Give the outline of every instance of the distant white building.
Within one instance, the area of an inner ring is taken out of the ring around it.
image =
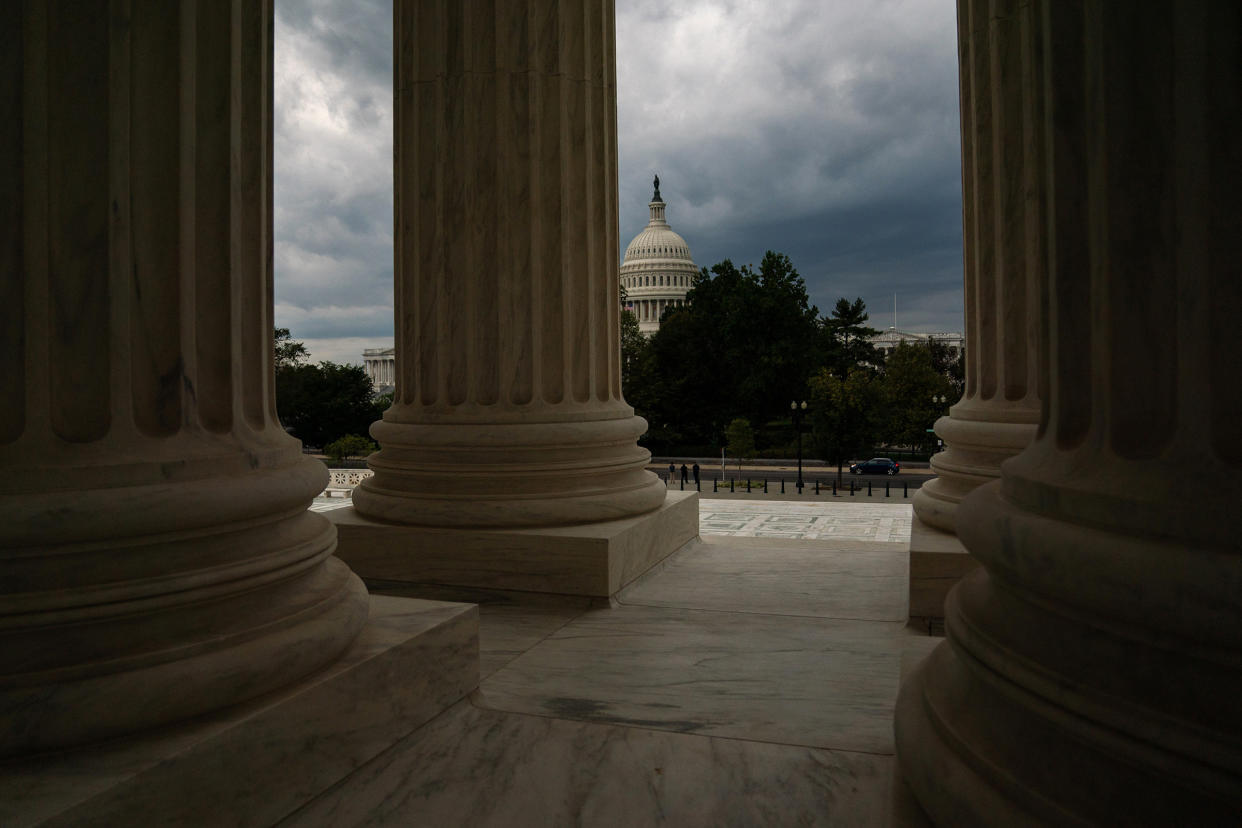
[[[654,180],[654,193],[649,206],[649,224],[628,244],[619,273],[620,281],[627,294],[627,308],[636,314],[641,332],[649,336],[658,331],[660,318],[666,307],[685,305],[685,298],[698,271],[685,240],[670,227],[665,217],[666,205],[660,194],[658,175]]]
[[[379,392],[384,389],[394,388],[396,379],[395,362],[395,347],[375,348],[364,349],[362,356],[364,368],[376,391]]]
[[[933,340],[947,346],[952,357],[956,359],[965,351],[965,336],[959,332],[941,332],[923,333],[902,331],[891,327],[889,329],[871,338],[871,343],[885,357],[902,342],[909,344],[927,344]]]

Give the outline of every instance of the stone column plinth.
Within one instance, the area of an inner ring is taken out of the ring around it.
[[[1029,127],[1045,136],[1048,272],[1041,366],[1047,380],[1043,416],[1034,443],[961,504],[956,523],[961,540],[982,565],[950,594],[946,641],[905,683],[898,704],[895,730],[903,775],[932,819],[942,825],[1107,824],[1236,824],[1242,812],[1242,492],[1242,357],[1234,344],[1242,287],[1236,182],[1242,170],[1242,92],[1236,73],[1242,62],[1242,10],[1234,3],[1069,4],[1046,0],[1033,4],[986,3],[985,18],[1015,20],[1026,44],[1042,52],[1045,70],[1034,79],[1044,115]],[[962,0],[961,15],[973,16],[980,3]]]
[[[0,128],[0,329],[5,368],[0,374],[0,486],[5,506],[0,535],[0,756],[101,740],[219,708],[289,684],[331,662],[355,637],[367,618],[366,590],[333,554],[335,530],[305,508],[327,478],[321,465],[308,460],[277,422],[272,385],[271,205],[272,3],[79,4],[70,9],[47,2],[25,2],[0,13],[0,99],[16,105]]]
[[[614,26],[613,3],[601,0],[503,2],[483,0],[439,4],[398,0],[394,7],[395,79],[396,394],[393,405],[371,431],[382,448],[368,462],[374,473],[353,495],[358,515],[393,523],[446,527],[552,526],[631,517],[660,508],[666,495],[659,480],[644,469],[650,454],[635,443],[646,427],[621,397],[619,351]]]

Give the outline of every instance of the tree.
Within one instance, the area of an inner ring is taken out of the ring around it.
[[[882,396],[879,377],[874,369],[860,365],[849,370],[843,379],[825,367],[820,368],[809,382],[812,414],[811,421],[812,448],[818,457],[837,466],[840,483],[843,464],[874,444],[881,428]]]
[[[303,342],[293,340],[289,328],[274,328],[274,365],[276,370],[301,364],[309,358],[309,354]]]
[[[888,417],[883,437],[889,444],[914,446],[925,444],[928,440],[927,430],[943,412],[943,404],[931,401],[933,396],[952,399],[953,383],[934,366],[932,349],[923,344],[899,343],[890,353],[886,362],[882,385],[884,405]]]
[[[928,338],[928,344],[934,369],[948,378],[953,388],[952,394],[948,395],[950,400],[955,402],[963,396],[965,391],[965,348],[960,349],[955,357],[948,345],[933,338]]]
[[[276,372],[276,395],[281,422],[292,435],[311,446],[324,446],[340,437],[351,434],[365,434],[382,412],[377,411],[371,381],[361,366],[322,362],[318,365],[300,365],[286,366]]]
[[[641,332],[636,314],[627,309],[623,309],[620,314],[621,354],[621,371],[623,395],[629,400],[635,377],[641,372],[642,364],[648,349],[648,340]]]
[[[698,444],[717,443],[728,422],[739,417],[759,425],[783,418],[790,399],[805,397],[805,381],[814,364],[817,310],[810,305],[804,282],[786,255],[768,251],[757,270],[748,265],[739,268],[727,259],[696,275],[685,305],[668,309],[650,343],[650,371],[644,378],[645,400],[627,391],[627,399],[655,428]]]
[[[727,442],[726,451],[737,460],[739,472],[741,472],[743,462],[751,459],[755,452],[754,432],[750,422],[744,418],[735,418],[729,424],[726,430],[726,438]]]
[[[838,379],[844,380],[853,368],[860,365],[879,365],[881,361],[871,341],[878,331],[866,325],[869,315],[861,298],[856,298],[852,303],[843,297],[838,299],[830,316],[820,319],[820,339],[821,361]]]
[[[351,457],[367,455],[377,450],[377,446],[371,441],[356,434],[349,434],[334,441],[324,446],[325,454],[335,462],[340,462]]]

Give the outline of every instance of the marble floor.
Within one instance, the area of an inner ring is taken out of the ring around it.
[[[498,599],[480,604],[481,684],[477,690],[285,820],[287,825],[702,826],[800,825],[921,826],[928,824],[896,775],[891,721],[900,675],[940,641],[906,629],[907,543],[901,542],[902,506],[851,510],[839,516],[845,529],[834,533],[821,504],[715,504],[706,500],[701,511],[751,537],[706,535],[684,547],[601,608],[576,601]],[[795,519],[801,538],[758,535],[768,519]],[[382,592],[397,595],[416,593],[396,587]]]

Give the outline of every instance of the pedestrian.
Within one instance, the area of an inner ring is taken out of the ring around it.
[[[675,476],[675,466],[671,461],[668,467],[668,482],[670,485],[674,482]]]
[[[688,467],[683,463],[680,468],[681,479],[681,483],[684,485],[688,480]]]
[[[700,483],[700,467],[696,461],[693,465],[692,470],[693,477],[696,488]]]

